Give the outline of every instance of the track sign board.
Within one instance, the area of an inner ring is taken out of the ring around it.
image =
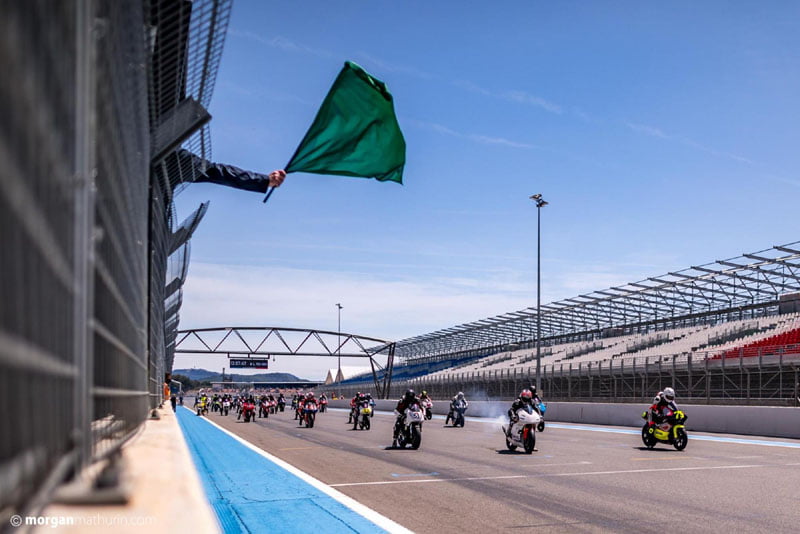
[[[245,359],[230,359],[229,364],[230,368],[247,368],[264,369],[268,369],[268,359],[263,359],[247,358]]]

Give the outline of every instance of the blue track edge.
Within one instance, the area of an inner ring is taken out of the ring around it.
[[[362,533],[381,533],[387,531],[246,446],[188,409],[184,408],[177,411],[177,417],[208,498],[225,533],[315,534]]]

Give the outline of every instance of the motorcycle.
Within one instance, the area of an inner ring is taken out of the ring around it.
[[[427,420],[431,420],[432,418],[432,409],[433,403],[431,399],[427,398],[427,399],[422,400],[422,407],[424,411],[426,421]]]
[[[278,399],[278,407],[280,412],[284,412],[285,407],[286,403],[284,398],[282,397]]]
[[[208,413],[207,403],[201,400],[196,406],[196,410],[197,416],[207,415]]]
[[[545,414],[547,408],[546,403],[542,402],[536,405],[542,420],[537,424],[537,429],[539,432],[543,432],[545,428],[544,414]]]
[[[358,408],[359,415],[357,415],[354,423],[353,430],[361,429],[364,430],[369,430],[371,425],[370,420],[372,413],[372,409],[368,402],[363,402]]]
[[[222,408],[221,415],[227,416],[229,412],[231,404],[230,401],[226,400],[222,402]]]
[[[300,420],[301,426],[305,422],[306,428],[313,428],[318,407],[316,402],[306,402],[303,408],[303,413]]]
[[[649,410],[643,412],[642,416],[646,421],[642,428],[642,441],[647,448],[651,449],[658,443],[671,444],[676,450],[681,451],[685,449],[688,443],[688,435],[686,432],[684,423],[688,417],[681,410],[673,411],[668,409],[664,412],[665,422],[658,424],[653,421]]]
[[[410,445],[413,450],[420,448],[421,442],[422,425],[424,420],[424,414],[420,405],[416,403],[405,409],[405,418],[400,432],[397,438],[397,444],[399,448],[405,448],[406,445]]]
[[[328,402],[327,399],[322,399],[320,400],[319,411],[320,413],[324,413],[326,410]]]
[[[259,410],[258,417],[261,418],[263,417],[268,418],[269,414],[268,405],[269,405],[269,401],[265,400],[263,400],[259,402]]]
[[[463,429],[465,421],[464,414],[466,412],[467,408],[466,402],[462,401],[457,401],[453,407],[453,427],[461,426]]]
[[[277,402],[273,399],[269,401],[269,413],[272,414],[276,414],[277,412]]]
[[[246,402],[242,404],[241,410],[237,419],[240,419],[243,415],[245,423],[255,421],[255,403]]]
[[[522,446],[526,454],[531,454],[535,449],[536,436],[535,435],[537,425],[541,422],[541,417],[530,405],[526,405],[517,410],[516,419],[508,426],[503,426],[502,429],[505,435],[507,449],[513,451]]]

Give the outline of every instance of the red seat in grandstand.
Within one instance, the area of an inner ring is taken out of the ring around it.
[[[798,328],[770,337],[759,340],[741,347],[729,350],[721,354],[715,356],[711,359],[733,358],[744,357],[749,357],[781,354],[800,354],[800,328]]]

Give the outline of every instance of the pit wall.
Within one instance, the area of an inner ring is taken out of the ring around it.
[[[800,408],[751,406],[684,405],[679,406],[687,415],[687,429],[697,431],[800,439]],[[546,421],[636,427],[640,427],[643,423],[641,415],[649,406],[641,404],[583,403],[551,402],[547,404]],[[496,417],[505,415],[511,403],[506,401],[471,401],[467,415],[478,417]],[[381,411],[392,411],[396,404],[396,400],[376,400],[376,408]],[[447,401],[434,401],[433,410],[435,414],[446,415],[449,405]],[[350,402],[346,400],[329,401],[331,407],[348,408]]]

